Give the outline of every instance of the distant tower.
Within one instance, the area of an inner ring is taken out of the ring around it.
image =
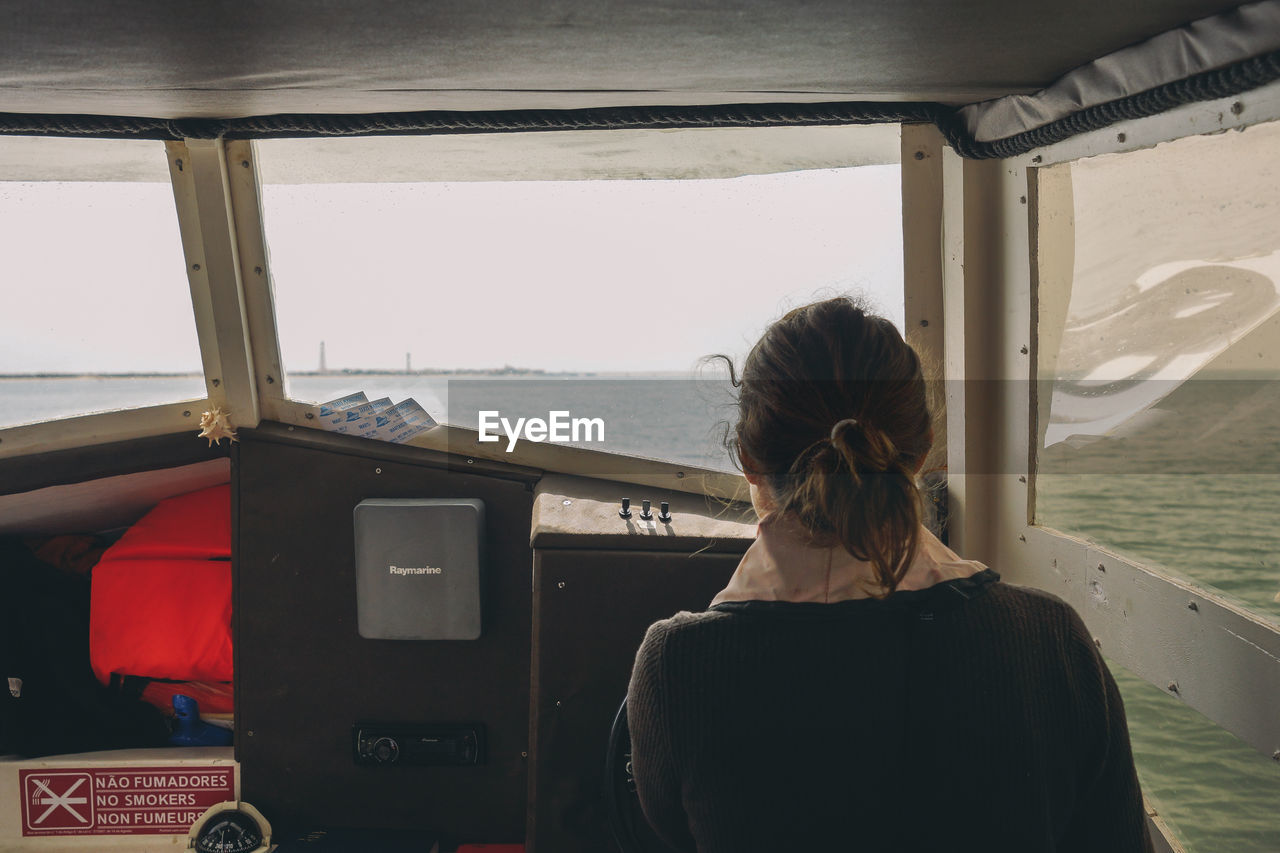
[[[405,361],[405,373],[412,373],[411,360],[411,353],[406,352]]]
[[[323,373],[327,372],[325,352],[325,345],[324,341],[320,341],[319,358],[319,363],[318,372]]]

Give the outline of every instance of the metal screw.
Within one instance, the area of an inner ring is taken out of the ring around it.
[[[1029,350],[1027,346],[1025,345],[1024,345],[1020,347],[1020,353],[1024,355],[1028,354]]]
[[[1020,534],[1018,538],[1020,542],[1027,542],[1025,534]]]
[[[560,700],[556,700],[555,705],[557,707],[561,707],[562,705],[561,701]]]
[[[915,160],[919,161],[925,159],[925,155],[923,151],[916,151],[913,156]]]
[[[671,516],[669,510],[669,501],[660,501],[660,512],[658,518],[664,524],[671,522]]]
[[[1020,196],[1019,200],[1021,204],[1026,204],[1027,202],[1027,198],[1024,194],[1023,196]]]
[[[249,730],[245,733],[250,737],[253,737],[254,735],[255,734],[253,730]]]
[[[1104,572],[1104,574],[1106,570],[1105,565],[1100,563],[1097,568],[1099,572]]]
[[[220,380],[219,378],[215,378],[211,380],[211,384],[215,387],[221,386],[220,385]]]
[[[183,161],[179,158],[175,163],[179,171],[183,171]]]
[[[256,274],[261,275],[263,272],[263,268],[260,266],[255,266],[254,270]]]
[[[563,589],[566,587],[566,583],[563,581],[561,581],[557,583],[557,587],[561,589]]]
[[[380,474],[382,473],[382,469],[380,467],[376,467],[375,470],[375,474]]]
[[[266,379],[266,380],[268,384],[274,384],[275,381],[273,376],[267,374]]]
[[[562,501],[562,505],[567,506],[571,505],[572,504],[572,500],[568,499],[566,499]]]
[[[248,168],[250,164],[248,160],[243,160],[240,165],[244,168]]]
[[[190,417],[191,413],[189,410],[185,410],[187,411],[183,411],[183,416],[186,417]]]
[[[1117,133],[1117,142],[1122,143],[1126,142],[1127,137],[1125,133]]]
[[[685,472],[681,471],[677,471],[676,474],[677,479],[683,479],[685,476]]]
[[[1188,604],[1188,609],[1194,612],[1198,612],[1198,605],[1194,600]]]
[[[466,459],[466,464],[468,465],[472,465],[474,464],[474,460],[473,458],[470,458]]]
[[[1244,105],[1240,102],[1234,102],[1231,107],[1230,110],[1233,115],[1240,115],[1244,110]]]
[[[305,414],[305,418],[309,420],[314,419],[314,413],[308,412],[306,413]]]
[[[1042,163],[1042,155],[1037,155],[1032,158],[1031,162],[1034,164]]]
[[[198,271],[201,269],[201,265],[197,263],[192,265],[193,269],[193,270]]]
[[[528,754],[526,750],[521,752],[521,757],[523,758],[527,758]]]
[[[1095,637],[1093,641],[1096,647],[1101,648],[1101,643],[1100,639]]]
[[[632,514],[630,510],[630,498],[625,497],[621,499],[621,508],[619,511],[619,516],[624,519],[628,519],[632,517]]]
[[[639,517],[643,520],[652,520],[653,516],[651,510],[651,501],[648,499],[642,499],[642,511]]]
[[[1168,690],[1173,693],[1179,693],[1179,685],[1175,682],[1170,682],[1168,686]]]
[[[1026,483],[1027,481],[1026,476],[1024,475],[1020,475],[1018,479],[1018,482],[1022,483]]]

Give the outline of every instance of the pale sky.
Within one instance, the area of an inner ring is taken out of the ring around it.
[[[688,181],[567,181],[266,185],[264,204],[281,348],[286,370],[315,370],[323,339],[329,368],[403,369],[408,351],[415,367],[484,368],[506,364],[557,371],[686,371],[711,351],[742,355],[764,326],[792,305],[837,292],[860,291],[901,327],[902,310],[899,167],[866,166],[737,178]],[[0,373],[44,371],[161,371],[199,369],[199,356],[170,188],[166,183],[0,183],[0,252],[5,309],[0,316]]]

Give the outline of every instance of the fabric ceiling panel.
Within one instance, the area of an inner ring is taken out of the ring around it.
[[[214,2],[172,5],[130,0],[69,2],[6,2],[0,38],[0,112],[131,116],[230,118],[281,113],[352,114],[430,110],[558,109],[608,106],[855,100],[965,103],[1044,88],[1072,68],[1147,37],[1237,5],[1223,0],[1166,0],[1155,5],[1089,0],[1066,4],[1023,0],[916,0],[900,2],[817,0],[802,4],[747,0],[725,3],[606,0],[531,4],[520,0],[445,0],[420,4],[386,0],[277,0],[267,3]]]

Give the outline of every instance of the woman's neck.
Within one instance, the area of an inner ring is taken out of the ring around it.
[[[793,516],[770,514],[761,519],[756,539],[744,555],[729,583],[713,600],[712,605],[728,601],[762,600],[824,603],[863,598],[882,597],[889,592],[878,581],[874,567],[870,562],[857,559],[839,544],[827,545],[812,542],[813,538]],[[984,564],[959,557],[922,526],[919,531],[918,547],[896,590],[923,589],[944,581],[970,576],[987,568]]]

